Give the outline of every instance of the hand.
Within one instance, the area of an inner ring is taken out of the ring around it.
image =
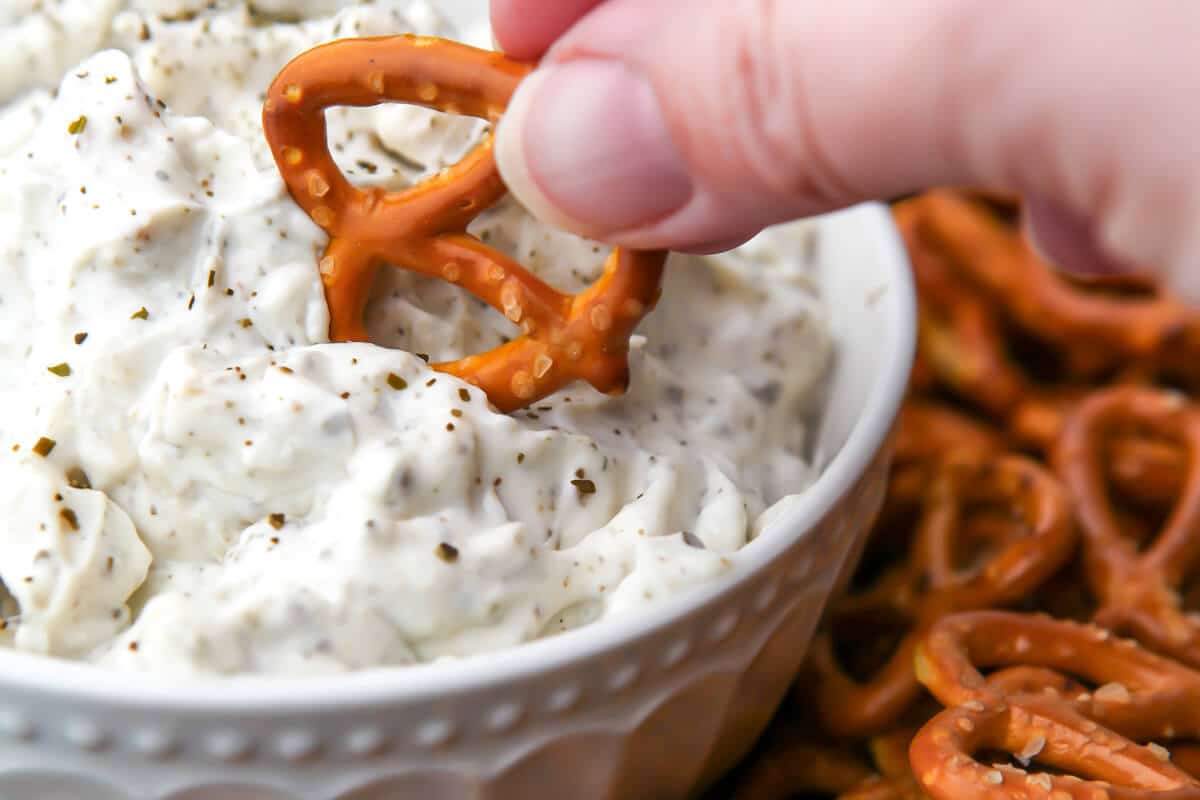
[[[1027,197],[1035,241],[1064,269],[1087,273],[1113,271],[1125,264],[1154,265],[1177,290],[1200,300],[1200,52],[1200,5],[1190,0],[1092,0],[1086,4],[1030,0],[555,0],[492,0],[493,25],[500,45],[515,58],[545,60],[519,90],[497,135],[500,170],[516,196],[541,218],[589,236],[631,246],[708,252],[729,248],[771,224],[937,185],[972,185],[1020,192]]]

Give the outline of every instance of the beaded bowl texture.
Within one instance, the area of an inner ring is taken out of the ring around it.
[[[796,674],[824,605],[855,559],[884,493],[891,432],[911,365],[915,336],[915,304],[907,260],[886,209],[865,205],[821,220],[815,228],[825,267],[817,278],[838,347],[823,411],[811,434],[824,471],[816,483],[782,510],[770,527],[742,551],[733,571],[707,586],[676,596],[637,616],[612,619],[504,652],[467,660],[317,679],[243,680],[187,685],[0,651],[0,797],[30,800],[380,800],[409,797],[437,800],[496,800],[569,796],[578,800],[693,797],[740,759],[761,732]]]

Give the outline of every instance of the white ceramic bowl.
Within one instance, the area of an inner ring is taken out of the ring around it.
[[[316,679],[238,681],[186,686],[10,652],[0,652],[0,797],[4,800],[503,800],[569,797],[573,800],[663,799],[692,797],[738,759],[762,730],[800,665],[822,607],[858,547],[885,490],[889,435],[904,389],[915,342],[915,306],[907,261],[885,208],[865,205],[822,221],[822,286],[840,349],[816,441],[828,464],[817,483],[793,502],[764,534],[745,548],[733,573],[712,584],[666,601],[639,616],[614,619],[498,654],[463,661]]]

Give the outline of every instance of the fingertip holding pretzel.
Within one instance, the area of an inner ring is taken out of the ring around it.
[[[325,109],[336,106],[370,106],[394,101],[498,122],[517,87],[532,67],[495,53],[440,39],[406,35],[332,42],[298,56],[282,70],[269,89],[263,112],[264,130],[282,178],[295,201],[331,239],[318,264],[330,313],[330,338],[334,341],[367,341],[364,314],[376,273],[386,263],[464,287],[521,328],[521,335],[493,351],[432,366],[480,387],[498,410],[509,413],[581,379],[608,395],[622,394],[629,384],[629,337],[658,301],[667,253],[614,249],[596,283],[576,296],[557,292],[523,267],[466,233],[470,221],[501,199],[506,191],[496,166],[491,134],[458,164],[416,186],[399,192],[353,187],[334,162],[326,138]]]

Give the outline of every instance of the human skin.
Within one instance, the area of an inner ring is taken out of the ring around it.
[[[734,246],[768,225],[934,186],[979,186],[1019,192],[1028,199],[1028,223],[1038,246],[1063,269],[1082,273],[1112,272],[1132,263],[1159,272],[1174,289],[1200,301],[1200,124],[1200,5],[1192,0],[1005,0],[496,0],[491,0],[493,26],[500,47],[517,59],[541,59],[541,67],[520,88],[498,132],[498,163],[513,193],[539,217],[586,235],[627,246],[709,252]]]

